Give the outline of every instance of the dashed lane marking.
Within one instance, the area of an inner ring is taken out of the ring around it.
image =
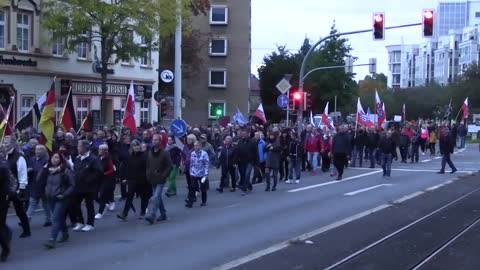
[[[342,179],[344,180],[338,181],[332,181],[304,187],[291,190],[287,191],[290,193],[293,193],[303,191],[312,189],[328,185],[336,184],[341,183],[346,181],[360,178],[376,174],[383,172],[380,170],[376,170],[378,171],[375,171],[367,173],[349,177]]]

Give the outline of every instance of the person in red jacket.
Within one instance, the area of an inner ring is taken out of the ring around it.
[[[304,146],[305,152],[307,155],[308,160],[312,167],[312,170],[311,172],[314,176],[317,172],[318,164],[318,158],[319,154],[323,147],[323,143],[321,139],[318,134],[318,132],[316,129],[307,137],[306,137]]]

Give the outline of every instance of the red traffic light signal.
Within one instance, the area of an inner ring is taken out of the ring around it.
[[[423,27],[423,37],[433,37],[434,31],[434,10],[432,9],[424,9],[423,12],[423,18],[422,23]]]
[[[373,16],[373,39],[376,40],[384,40],[385,28],[385,14],[383,13],[374,13]]]
[[[294,100],[296,101],[300,101],[302,98],[302,94],[301,96],[300,92],[295,92],[293,95]]]

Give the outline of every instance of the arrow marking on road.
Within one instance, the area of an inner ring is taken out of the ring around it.
[[[378,185],[362,189],[347,193],[343,194],[346,196],[352,196],[361,193],[365,192],[378,188],[386,186],[393,186],[393,184],[380,184],[382,185]]]
[[[371,172],[354,176],[345,178],[343,180],[339,181],[332,181],[314,185],[304,187],[296,189],[290,190],[287,192],[292,193],[293,193],[302,191],[316,188],[328,185],[336,184],[341,183],[346,181],[355,179],[371,175],[383,172],[380,170],[372,172]]]

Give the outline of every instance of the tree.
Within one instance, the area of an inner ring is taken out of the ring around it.
[[[285,74],[293,74],[292,80],[298,79],[299,65],[294,56],[291,52],[287,50],[285,46],[277,46],[277,51],[273,52],[269,55],[265,56],[263,60],[263,65],[258,69],[260,84],[260,94],[262,102],[263,103],[266,116],[269,121],[278,122],[282,119],[284,112],[276,103],[276,100],[280,93],[276,88],[276,84],[283,78]]]
[[[99,0],[59,0],[44,2],[43,26],[52,33],[52,40],[67,39],[67,49],[72,52],[80,43],[86,43],[90,46],[100,44],[100,67],[102,90],[101,116],[104,123],[106,114],[104,103],[106,98],[108,67],[109,61],[114,55],[116,64],[123,59],[137,59],[144,54],[145,50],[154,48],[156,37],[172,35],[176,25],[176,1],[168,0],[111,0],[107,1]],[[182,0],[182,12],[187,19],[191,13],[201,12],[208,3],[208,0]],[[133,32],[145,38],[146,44],[137,43],[133,38]]]

